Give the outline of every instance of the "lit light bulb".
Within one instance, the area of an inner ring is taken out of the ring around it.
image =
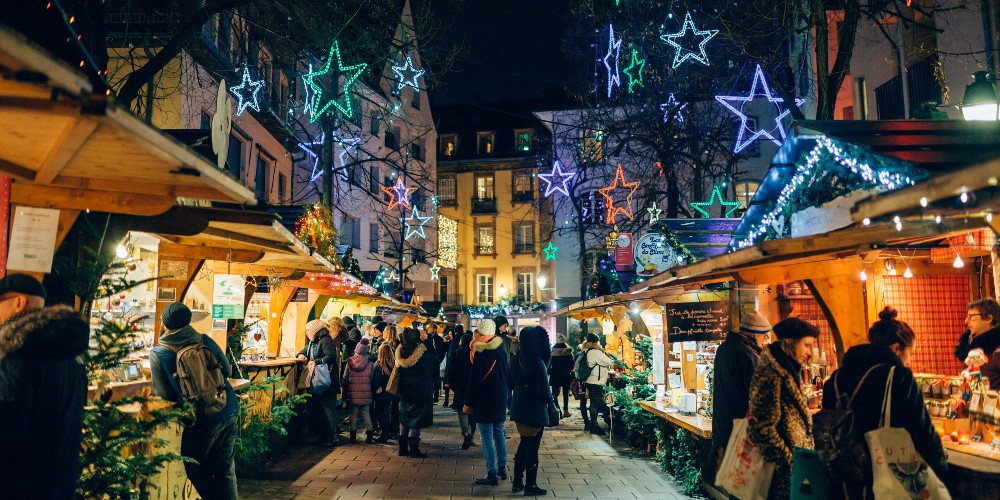
[[[938,216],[935,216],[935,222],[939,224],[940,224],[942,219],[940,215],[936,215]]]
[[[901,231],[902,230],[902,226],[901,222],[896,222],[895,226],[896,226],[897,231]]]
[[[896,217],[895,215],[893,219],[896,224],[899,224],[901,221],[900,217],[897,215]]]
[[[962,203],[967,203],[968,201],[968,194],[965,192],[964,192],[960,195],[960,199]]]
[[[866,273],[863,269],[860,274],[860,280],[863,282],[867,281],[868,278]]]
[[[963,268],[964,266],[964,262],[959,255],[956,255],[956,258],[953,264],[954,269],[955,268]]]
[[[992,222],[993,217],[991,212],[986,214],[986,221],[988,222]]]
[[[892,276],[896,276],[897,275],[897,271],[895,267],[891,268],[893,269],[890,269],[888,274]]]
[[[869,226],[871,222],[870,218],[867,218],[867,217],[862,220],[864,226]]]
[[[118,245],[116,249],[116,257],[120,259],[124,259],[128,256],[128,252],[126,248],[122,245]]]
[[[907,267],[904,272],[903,275],[903,277],[908,279],[913,277],[913,273],[911,271],[909,267]]]
[[[919,201],[921,206],[924,207],[925,207],[928,205],[928,201],[926,197],[921,197]]]

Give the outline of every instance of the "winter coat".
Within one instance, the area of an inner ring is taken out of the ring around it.
[[[748,424],[748,435],[767,461],[776,465],[768,498],[785,500],[790,497],[790,486],[793,451],[795,447],[814,449],[812,417],[808,411],[808,403],[800,387],[800,375],[790,372],[785,366],[790,359],[780,348],[780,343],[774,343],[764,350],[759,364],[753,375],[750,391],[750,414]]]
[[[574,365],[573,349],[561,342],[554,345],[552,349],[552,358],[548,369],[549,377],[549,385],[553,387],[569,387]]]
[[[376,364],[373,369],[371,380],[371,390],[372,396],[375,402],[392,401],[396,399],[396,396],[386,391],[389,378],[391,374],[385,374]],[[381,392],[377,391],[381,388]]]
[[[607,384],[609,370],[614,361],[601,349],[593,348],[585,352],[585,362],[592,367],[590,374],[585,382],[586,384],[603,386]]]
[[[238,399],[228,380],[232,375],[231,366],[228,359],[218,345],[209,336],[201,334],[189,325],[168,332],[159,337],[160,344],[151,349],[149,359],[154,393],[166,400],[177,402],[182,399],[173,377],[177,370],[176,363],[176,354],[168,345],[177,348],[192,343],[200,341],[212,352],[220,363],[223,376],[226,378],[227,397],[226,406],[222,411],[198,419],[199,423],[203,421],[208,424],[220,422],[236,414],[239,410]]]
[[[547,405],[553,399],[546,375],[546,364],[536,355],[529,355],[523,352],[516,356],[510,366],[511,375],[514,383],[513,396],[510,413],[512,420],[517,423],[535,427],[546,427],[549,423]]]
[[[960,338],[959,345],[956,347],[955,354],[958,359],[964,363],[966,357],[969,351],[976,348],[982,349],[989,361],[980,368],[982,375],[989,380],[990,389],[1000,389],[1000,326],[997,326],[977,336],[970,341],[970,332],[966,331]]]
[[[461,411],[464,404],[466,391],[469,379],[469,375],[472,365],[470,358],[470,349],[467,347],[461,347],[450,353],[447,373],[449,385],[454,394],[453,402],[451,408]]]
[[[79,313],[67,306],[55,306],[26,311],[0,324],[0,454],[0,481],[6,498],[63,499],[75,497],[75,488],[81,469],[79,461],[83,413],[87,392],[87,374],[79,358],[88,348],[89,326]]]
[[[316,361],[317,364],[325,364],[330,367],[330,371],[332,386],[327,390],[336,393],[340,387],[340,356],[335,343],[326,330],[322,330],[315,335],[313,339],[308,341],[306,345],[298,354],[304,355],[307,359]]]
[[[477,422],[486,423],[501,423],[506,420],[508,392],[513,383],[510,373],[506,354],[502,347],[504,340],[498,335],[486,342],[478,342],[473,345],[474,357],[470,371],[464,400],[464,404],[472,408],[473,414]]]
[[[355,354],[349,358],[345,364],[342,380],[344,385],[344,398],[349,404],[364,405],[372,403],[372,378],[375,365],[365,355]]]
[[[402,344],[397,347],[395,357],[395,370],[398,370],[398,390],[397,395],[400,400],[400,423],[405,427],[418,429],[428,427],[433,424],[433,395],[434,387],[430,373],[438,368],[433,363],[434,355],[428,353],[426,346],[421,343],[405,357]]]
[[[495,335],[503,340],[503,350],[507,356],[508,366],[514,356],[518,355],[520,344],[516,334],[512,334],[513,330],[509,326],[508,333]]]
[[[947,471],[947,460],[940,440],[935,431],[923,398],[910,370],[904,366],[901,360],[887,347],[866,344],[852,347],[844,356],[840,369],[834,372],[824,385],[823,408],[835,410],[837,403],[837,393],[834,387],[834,382],[841,393],[852,394],[860,380],[870,368],[881,365],[870,372],[856,395],[852,405],[855,429],[860,442],[864,442],[864,434],[878,427],[886,380],[891,367],[896,367],[892,383],[892,405],[889,426],[906,429],[913,441],[916,450],[941,478]],[[861,493],[854,493],[850,498],[861,498]]]
[[[749,405],[751,379],[759,363],[761,350],[754,338],[740,333],[730,333],[717,350],[714,367],[713,391],[712,440],[714,448],[725,448],[732,432],[734,419],[745,418]]]

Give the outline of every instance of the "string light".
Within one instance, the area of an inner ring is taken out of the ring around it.
[[[394,186],[390,187],[381,187],[381,190],[390,196],[390,199],[388,203],[388,209],[391,210],[399,206],[411,207],[409,195],[414,192],[417,188],[409,188],[405,187],[402,177],[398,177]]]
[[[935,222],[938,224],[940,224],[942,220],[941,216],[940,215],[936,215],[935,218]]]
[[[412,58],[410,56],[406,56],[406,63],[401,66],[393,65],[392,70],[399,78],[398,90],[401,90],[405,86],[410,86],[417,91],[420,90],[417,78],[421,77],[425,72],[425,70],[415,68],[412,62]],[[405,75],[410,75],[409,78]]]
[[[433,217],[431,216],[421,216],[417,207],[412,207],[410,216],[404,219],[405,231],[404,239],[408,239],[412,236],[416,236],[426,239],[425,226]]]
[[[313,146],[322,146],[325,141],[325,131],[317,141],[313,141],[308,143],[298,143],[298,148],[305,152],[308,156],[313,158],[312,169],[310,180],[311,183],[323,174],[322,170],[319,165],[319,156]]]
[[[304,86],[311,95],[307,95],[308,109],[310,116],[310,123],[314,123],[328,110],[331,105],[337,108],[348,118],[353,117],[353,108],[350,97],[350,88],[368,66],[365,62],[347,66],[343,65],[338,41],[334,40],[327,59],[322,68],[315,72],[310,71],[302,77]],[[331,63],[335,57],[339,73],[345,75],[343,102],[335,98],[330,99],[323,103],[323,90],[316,80],[330,73]]]
[[[333,137],[334,142],[340,145],[342,149],[338,155],[341,168],[341,176],[344,181],[349,179],[345,157],[347,155],[359,145],[363,140],[359,137],[342,138],[335,135]]]
[[[619,213],[625,216],[630,220],[634,219],[631,204],[631,199],[639,184],[639,181],[626,182],[624,176],[621,164],[618,164],[615,176],[611,185],[599,189],[600,194],[605,197],[607,210],[606,217],[606,223],[610,224],[614,224]],[[618,189],[629,189],[629,193],[626,196],[625,207],[615,206],[614,201],[610,193]]]
[[[964,192],[960,194],[960,199],[963,204],[968,202],[968,193]]]
[[[709,201],[705,202],[690,202],[691,207],[700,213],[706,218],[711,218],[711,214],[705,209],[715,205],[716,200],[718,200],[719,204],[725,211],[724,217],[729,217],[736,210],[742,207],[743,203],[739,201],[728,201],[724,199],[720,188],[717,184],[713,189],[712,195]],[[729,206],[728,210],[725,209]]]
[[[925,197],[921,197],[919,201],[919,202],[921,206],[922,207],[926,208],[928,204],[928,199]]]
[[[684,117],[681,111],[689,104],[685,102],[682,103],[676,100],[674,93],[669,93],[668,100],[664,103],[660,104],[660,108],[664,113],[663,120],[665,124],[672,118],[676,118],[678,123],[684,123]],[[662,174],[662,166],[661,168],[661,176]]]
[[[435,264],[445,268],[453,269],[457,267],[458,247],[457,240],[458,228],[458,224],[457,220],[438,214],[438,258]]]
[[[243,76],[240,84],[228,88],[238,98],[236,115],[240,117],[248,106],[257,112],[261,112],[258,100],[258,93],[264,85],[264,80],[253,81],[250,75],[248,67],[244,66]]]
[[[546,257],[545,260],[547,261],[552,260],[556,260],[556,253],[558,249],[550,239],[547,245],[543,249],[543,253],[544,251]]]
[[[643,79],[642,72],[646,63],[645,59],[638,56],[638,52],[635,47],[631,47],[630,61],[628,66],[625,67],[622,72],[628,77],[628,85],[627,89],[629,93],[633,93],[635,86],[643,87]]]
[[[993,218],[993,216],[991,212],[988,212],[985,218],[987,222],[992,222]]]
[[[559,160],[555,160],[552,169],[551,173],[541,173],[537,175],[541,180],[547,183],[544,194],[547,197],[553,193],[559,191],[569,198],[570,192],[567,183],[572,180],[576,173],[563,171],[562,165]]]
[[[665,34],[660,36],[662,41],[675,48],[675,55],[672,64],[672,69],[675,69],[686,61],[691,60],[702,64],[706,66],[710,64],[706,53],[706,45],[712,38],[718,34],[718,30],[698,30],[693,23],[690,12],[687,12],[681,31],[673,34]],[[677,39],[686,37],[689,27],[695,37],[702,37],[699,43],[697,52],[688,48],[682,46]]]
[[[754,78],[749,93],[745,96],[730,96],[716,95],[715,99],[739,118],[741,122],[734,147],[734,152],[739,153],[759,138],[763,137],[780,146],[786,135],[783,123],[784,118],[790,114],[790,109],[782,109],[783,98],[773,96],[759,63],[754,71]],[[768,130],[758,127],[758,131],[749,130],[749,118],[743,111],[744,105],[761,97],[775,105],[777,112],[775,120],[775,126]],[[749,138],[744,139],[744,135],[748,130],[751,134]],[[796,104],[801,105],[804,101],[796,99]],[[758,92],[758,86],[763,87],[763,93]]]
[[[607,84],[607,96],[611,98],[613,87],[621,85],[621,79],[619,69],[620,50],[622,43],[622,39],[615,39],[613,25],[609,25],[609,43],[607,53],[603,59],[603,63],[608,73]],[[613,72],[609,59],[614,54],[614,68]]]
[[[955,268],[963,268],[964,266],[964,262],[959,255],[956,254],[956,258],[953,264],[954,269]]]
[[[869,226],[871,222],[870,218],[866,217],[865,217],[862,222],[864,226]]]

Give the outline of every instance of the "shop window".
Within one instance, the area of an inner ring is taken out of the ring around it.
[[[533,294],[533,285],[534,287],[533,276],[531,273],[518,273],[516,276],[516,296],[518,302],[527,302],[532,300]]]
[[[494,153],[495,139],[495,134],[492,130],[487,132],[481,132],[477,133],[478,155],[491,155]]]
[[[494,296],[493,275],[481,274],[476,276],[477,282],[477,294],[479,303],[492,303],[494,300]]]

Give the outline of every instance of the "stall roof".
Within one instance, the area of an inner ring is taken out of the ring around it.
[[[255,193],[204,157],[133,115],[129,110],[106,95],[92,95],[92,88],[84,76],[7,26],[0,26],[0,172],[16,179],[14,202],[56,208],[152,215],[166,211],[179,197],[243,203],[256,203]]]

